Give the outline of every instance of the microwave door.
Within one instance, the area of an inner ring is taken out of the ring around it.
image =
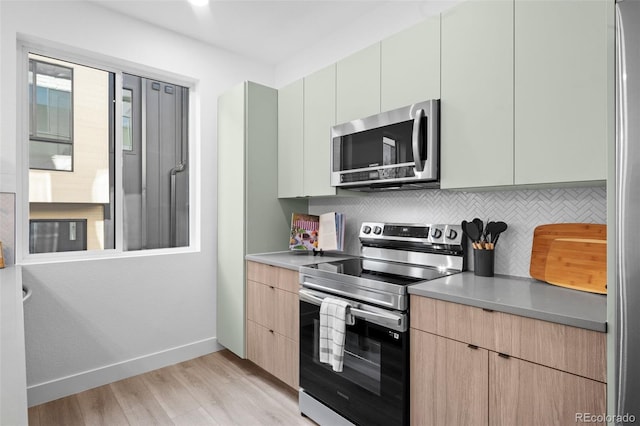
[[[400,186],[423,182],[438,182],[438,120],[439,102],[435,100],[412,105],[402,108],[340,125],[334,126],[331,133],[332,141],[331,156],[332,160],[331,179],[332,186],[375,189],[379,187]]]

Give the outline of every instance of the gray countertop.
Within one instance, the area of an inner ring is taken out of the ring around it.
[[[318,255],[313,257],[313,253],[305,251],[296,252],[290,251],[282,251],[284,252],[279,252],[255,254],[247,254],[244,259],[293,270],[299,270],[300,266],[311,264],[327,262],[349,258],[353,258],[353,256],[342,253],[330,252],[325,252],[323,256]]]
[[[422,282],[408,287],[408,293],[483,308],[602,332],[606,332],[606,296],[559,287],[532,279],[506,276],[484,277],[475,276],[472,272],[465,272],[434,280]],[[350,255],[333,252],[314,257],[310,252],[278,252],[245,255],[245,259],[297,271],[303,265],[326,262],[355,257]]]
[[[0,269],[0,312],[1,316],[0,327],[1,336],[0,345],[0,425],[27,425],[27,395],[24,326],[23,307],[22,276],[20,267],[10,266],[4,269]]]
[[[606,295],[595,294],[556,286],[532,279],[506,276],[484,277],[475,276],[472,272],[465,272],[434,280],[416,284],[408,288],[408,293],[478,307],[597,331],[606,332]]]

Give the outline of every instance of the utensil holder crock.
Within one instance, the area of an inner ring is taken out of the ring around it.
[[[494,277],[494,250],[480,249],[474,249],[474,274],[477,276],[490,277]]]

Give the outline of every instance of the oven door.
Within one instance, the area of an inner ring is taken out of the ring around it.
[[[409,340],[406,314],[363,305],[353,301],[352,313],[355,318],[355,324],[347,327],[343,371],[339,373],[332,370],[331,365],[319,363],[319,313],[322,299],[327,296],[334,296],[302,288],[300,292],[300,386],[303,391],[353,423],[371,425],[406,425],[409,420]]]

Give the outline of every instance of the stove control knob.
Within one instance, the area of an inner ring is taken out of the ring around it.
[[[442,231],[440,229],[436,228],[437,229],[434,229],[432,233],[432,237],[435,239],[437,239],[441,238],[442,234]]]
[[[374,234],[379,235],[382,233],[382,228],[378,226],[375,226],[373,230]]]
[[[370,226],[366,225],[363,228],[362,232],[365,234],[369,234],[371,231],[372,230]]]
[[[454,229],[450,229],[448,236],[447,234],[447,239],[453,240],[456,239],[456,238],[458,234],[456,230]]]

